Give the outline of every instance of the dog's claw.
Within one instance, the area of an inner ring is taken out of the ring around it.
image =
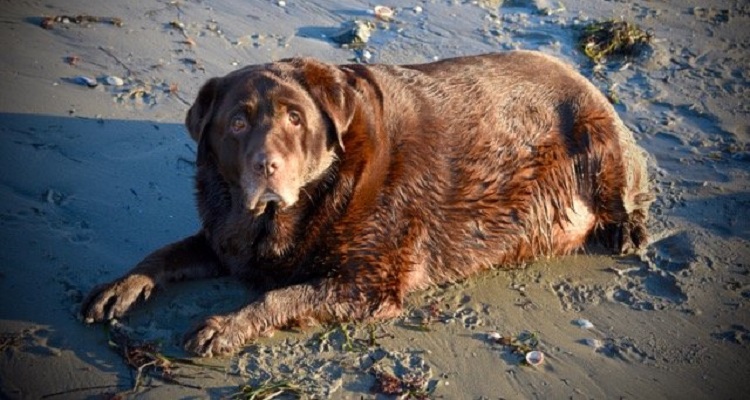
[[[184,336],[184,349],[201,357],[206,357],[219,356],[229,354],[235,351],[245,344],[245,335],[241,328],[239,328],[240,324],[235,323],[234,317],[228,316],[212,316],[196,326]]]
[[[80,317],[84,322],[89,324],[113,319],[121,317],[127,313],[139,300],[147,300],[151,295],[155,285],[152,279],[143,275],[130,275],[110,283],[97,286],[93,289],[82,303],[80,313]]]

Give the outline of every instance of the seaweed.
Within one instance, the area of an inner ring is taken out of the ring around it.
[[[399,399],[406,399],[425,400],[430,398],[434,389],[429,388],[427,379],[423,376],[411,373],[405,373],[402,377],[398,377],[393,374],[378,368],[372,367],[370,372],[375,378],[375,383],[371,388],[371,392],[379,394],[392,395],[397,395]]]
[[[283,394],[290,395],[296,398],[301,398],[303,393],[299,387],[287,381],[277,381],[275,382],[269,379],[256,385],[244,385],[240,387],[240,392],[233,395],[232,399],[257,400],[269,400],[274,398]]]
[[[23,339],[29,332],[22,332],[20,333],[4,333],[0,334],[0,352],[2,352],[9,348],[19,348],[23,343]]]
[[[219,372],[226,373],[223,368],[202,364],[186,358],[167,356],[161,352],[161,345],[157,342],[136,340],[131,338],[129,328],[114,320],[110,325],[108,331],[110,347],[120,355],[127,366],[133,369],[136,373],[131,391],[134,392],[143,386],[143,377],[149,376],[165,383],[196,389],[202,389],[201,386],[189,384],[182,381],[183,377],[189,379],[194,377],[177,373],[181,365],[204,369],[209,369]]]
[[[52,29],[55,23],[69,24],[70,23],[80,24],[89,23],[97,23],[110,24],[119,27],[123,27],[123,20],[118,17],[101,17],[82,14],[74,16],[70,15],[62,15],[43,17],[40,22],[40,26],[45,29]]]
[[[525,358],[527,353],[537,350],[539,346],[539,337],[537,332],[522,331],[522,332],[515,336],[508,335],[490,334],[490,340],[503,346],[509,350],[511,354],[517,356],[520,364],[526,366],[530,365]]]
[[[601,22],[594,22],[584,27],[579,38],[579,45],[582,52],[589,58],[596,63],[600,63],[610,56],[626,56],[626,57],[638,55],[644,46],[649,44],[652,39],[652,35],[633,23],[622,20],[608,20]]]

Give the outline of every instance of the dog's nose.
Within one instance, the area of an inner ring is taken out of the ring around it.
[[[256,155],[253,168],[259,174],[267,176],[271,176],[280,168],[282,163],[280,157],[272,155],[270,156],[264,152],[262,152]]]

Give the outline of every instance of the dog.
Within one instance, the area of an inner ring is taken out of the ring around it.
[[[294,324],[382,320],[399,316],[406,294],[437,284],[457,281],[492,267],[509,268],[544,257],[574,253],[592,240],[604,241],[618,254],[642,249],[648,242],[646,224],[652,196],[648,180],[645,154],[605,97],[591,83],[565,63],[538,52],[514,51],[505,53],[455,58],[420,65],[331,65],[307,58],[295,58],[267,64],[249,66],[206,81],[186,116],[186,128],[198,145],[196,171],[197,204],[203,228],[196,234],[153,252],[123,277],[95,288],[82,303],[81,315],[88,324],[121,317],[166,283],[232,274],[264,290],[261,298],[229,314],[209,316],[185,335],[184,349],[203,357],[235,352],[250,340]]]

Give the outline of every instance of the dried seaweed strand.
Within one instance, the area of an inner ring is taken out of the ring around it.
[[[301,398],[303,392],[298,386],[286,381],[273,382],[269,379],[257,385],[244,385],[240,387],[240,392],[231,396],[235,399],[256,400],[269,400],[281,395],[284,394],[290,395],[296,398]]]
[[[99,386],[94,386],[78,388],[70,389],[53,393],[43,395],[41,398],[48,398],[65,395],[75,393],[86,391],[94,390],[109,389],[116,389],[121,388],[121,386],[115,385],[101,385]]]
[[[43,17],[40,23],[40,26],[45,29],[51,29],[55,23],[73,23],[80,24],[85,22],[106,23],[119,27],[123,25],[122,19],[117,17],[99,17],[82,14],[76,16],[64,15],[60,15],[48,17]]]

